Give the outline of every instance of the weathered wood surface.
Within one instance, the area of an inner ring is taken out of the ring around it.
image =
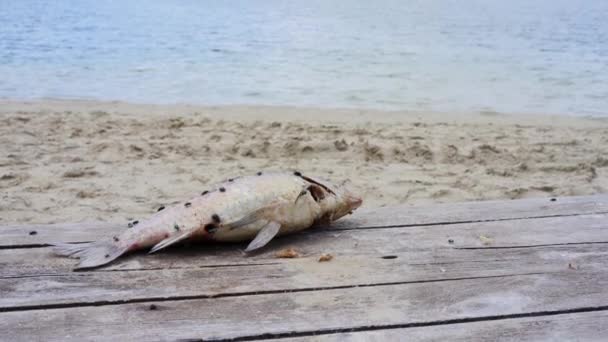
[[[608,213],[608,195],[555,198],[554,202],[547,198],[538,198],[513,201],[501,201],[475,202],[440,204],[432,206],[409,206],[387,207],[371,209],[362,208],[346,220],[337,221],[330,229],[344,229],[382,227],[396,227],[462,223],[545,217]],[[45,246],[50,243],[63,242],[79,242],[97,240],[104,237],[122,232],[126,227],[127,222],[117,223],[85,222],[86,223],[41,225],[13,225],[0,227],[0,232],[4,238],[0,242],[0,248]],[[36,231],[36,235],[30,235],[31,231]]]
[[[270,333],[274,335],[323,332],[369,327],[378,327],[464,319],[474,316],[479,320],[495,316],[509,316],[536,313],[554,313],[579,308],[608,307],[608,273],[605,268],[602,272],[565,272],[530,275],[522,275],[394,285],[361,287],[299,292],[279,292],[215,298],[83,307],[60,308],[51,310],[33,310],[1,313],[0,330],[11,333],[10,339],[42,340],[82,340],[92,336],[111,336],[116,340],[137,340],[210,338],[219,339],[242,338],[261,338]],[[152,303],[157,310],[149,310]]]
[[[151,301],[156,299],[200,297],[200,298],[261,292],[280,291],[284,289],[297,290],[351,286],[364,286],[373,284],[421,282],[466,278],[487,277],[522,274],[558,272],[568,270],[570,263],[587,271],[603,269],[608,263],[607,246],[586,245],[575,248],[543,248],[532,250],[502,250],[494,254],[485,253],[486,260],[479,260],[481,253],[461,253],[458,261],[454,261],[448,253],[436,253],[432,263],[419,262],[408,260],[407,254],[398,254],[399,259],[383,259],[379,256],[339,254],[330,263],[317,263],[316,256],[290,261],[235,267],[224,267],[105,272],[83,272],[9,278],[0,279],[0,311],[20,309],[31,307],[50,307],[72,305],[94,305],[98,303],[120,303],[126,301]],[[54,285],[45,291],[39,291],[50,284]]]
[[[320,230],[314,233],[282,238],[272,243],[266,251],[254,257],[245,257],[233,246],[228,245],[220,247],[204,246],[185,251],[178,249],[155,255],[137,254],[103,269],[84,272],[70,272],[75,260],[54,257],[47,248],[0,250],[0,310],[25,305],[31,306],[73,303],[89,303],[158,297],[211,296],[219,294],[277,290],[283,288],[298,288],[366,284],[371,273],[375,273],[374,282],[403,282],[460,277],[547,271],[564,269],[570,261],[588,267],[594,263],[605,262],[608,245],[608,215],[585,215],[578,217],[532,219],[469,224],[426,227],[411,227],[407,229],[380,229],[332,231]],[[276,259],[273,251],[295,245],[305,258],[293,260]],[[336,255],[332,263],[318,264],[315,259],[324,252]],[[37,290],[49,281],[62,285],[42,294]],[[479,246],[480,250],[472,250],[462,246]],[[135,288],[128,286],[133,282],[144,284]],[[271,282],[266,281],[269,274],[277,277]],[[199,279],[215,279],[208,284]],[[500,248],[505,246],[517,246],[521,248]],[[578,225],[577,231],[572,231],[573,225]],[[176,284],[173,279],[184,279]]]
[[[275,262],[274,250],[293,245],[306,254],[313,255],[320,253],[360,254],[367,253],[379,256],[396,253],[413,252],[414,256],[408,256],[409,261],[419,253],[440,249],[445,247],[450,249],[488,249],[537,247],[541,246],[608,242],[608,222],[605,214],[575,216],[474,223],[412,227],[402,229],[388,228],[358,229],[336,231],[328,229],[315,229],[299,234],[278,238],[270,243],[269,247],[254,257],[245,257],[241,251],[243,244],[205,245],[195,245],[190,248],[171,249],[169,253],[121,258],[119,262],[104,268],[104,270],[123,269],[152,269],[177,267],[182,268],[207,266],[258,263],[269,258]],[[53,257],[49,248],[0,249],[0,277],[46,273],[53,271],[69,271],[74,264],[74,260]]]
[[[373,342],[394,341],[443,341],[458,342],[481,341],[508,342],[531,341],[570,341],[605,342],[608,334],[608,311],[593,311],[588,312],[539,316],[519,318],[495,319],[483,321],[433,325],[421,327],[398,328],[346,333],[337,333],[303,337],[281,338],[275,341],[284,342],[343,342],[369,341]]]
[[[248,340],[286,338],[305,340],[320,333],[319,340],[429,340],[451,337],[455,340],[553,340],[557,331],[581,340],[608,340],[606,325],[608,302],[608,196],[585,197],[495,202],[462,203],[430,207],[404,207],[363,212],[344,220],[335,227],[317,229],[273,241],[268,249],[252,257],[243,257],[238,245],[202,246],[174,249],[155,255],[135,254],[107,267],[87,272],[71,272],[75,260],[51,256],[48,244],[59,241],[89,241],[108,234],[104,224],[0,227],[0,233],[8,235],[0,252],[0,331],[7,332],[0,340],[37,340],[128,339],[133,340],[220,339]],[[273,252],[292,245],[303,254],[298,259],[276,259]],[[331,253],[336,257],[330,262],[320,263],[316,260],[321,253]],[[595,320],[600,326],[582,323],[571,329],[572,323],[584,318]]]

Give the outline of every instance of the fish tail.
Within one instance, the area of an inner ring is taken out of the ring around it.
[[[128,249],[128,247],[122,247],[107,241],[96,241],[98,242],[80,243],[75,244],[71,243],[62,243],[53,245],[53,252],[58,255],[81,259],[78,265],[75,269],[82,269],[93,268],[108,264],[125,253]]]

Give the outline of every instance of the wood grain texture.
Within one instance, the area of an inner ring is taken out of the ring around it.
[[[319,333],[318,340],[443,340],[470,341],[493,340],[550,340],[557,336],[562,339],[605,340],[608,308],[608,196],[587,196],[574,198],[543,199],[452,204],[429,207],[407,207],[364,210],[330,228],[319,228],[274,240],[264,252],[245,258],[240,250],[245,244],[206,245],[176,248],[151,256],[141,253],[128,256],[107,267],[87,272],[71,272],[76,260],[51,256],[47,243],[62,241],[90,241],[126,228],[109,226],[104,223],[0,227],[0,231],[6,239],[0,247],[0,340],[79,340],[87,339],[130,340],[227,339],[245,340],[286,338],[295,341],[307,340]],[[287,247],[295,247],[303,257],[294,259],[277,259],[274,252]],[[330,252],[334,257],[330,262],[318,263],[318,256]]]
[[[359,229],[343,230],[314,229],[298,234],[282,237],[272,241],[266,249],[251,257],[245,257],[241,251],[245,244],[199,245],[179,247],[154,255],[138,254],[122,258],[102,270],[130,270],[180,268],[197,268],[209,266],[277,263],[281,262],[274,257],[275,252],[287,247],[295,247],[302,255],[313,257],[322,253],[331,253],[337,256],[366,255],[374,258],[395,255],[412,262],[422,262],[433,259],[436,252],[444,249],[451,252],[450,256],[458,260],[462,254],[453,249],[470,248],[497,249],[505,247],[545,246],[590,243],[608,243],[608,215],[604,214],[543,218],[427,226],[420,227]],[[54,256],[48,248],[33,248],[31,249],[8,249],[0,250],[0,277],[11,277],[70,272],[77,260]],[[491,255],[496,252],[489,252],[478,255]]]
[[[356,227],[378,227],[451,223],[505,220],[515,219],[602,213],[608,212],[608,194],[599,195],[557,198],[534,198],[529,199],[452,203],[418,206],[400,206],[376,208],[363,208],[355,213],[349,220],[337,221],[334,225],[334,229]]]
[[[318,336],[311,336],[291,338],[282,338],[275,340],[282,342],[367,342],[402,341],[438,341],[469,342],[486,341],[505,342],[536,341],[540,342],[571,341],[603,342],[608,341],[608,311],[588,312],[542,316],[493,320],[417,327],[389,329],[348,333],[337,333]]]
[[[460,203],[440,204],[432,206],[400,206],[369,209],[363,208],[357,211],[351,216],[335,222],[330,229],[343,229],[419,225],[429,225],[433,224],[504,220],[553,216],[561,216],[602,213],[608,213],[608,195],[587,196],[558,198],[553,202],[546,198],[541,198],[507,201],[470,202]],[[59,242],[80,242],[97,240],[120,233],[126,228],[127,222],[119,223],[86,222],[80,223],[41,225],[20,225],[0,226],[0,232],[4,238],[0,242],[0,248],[36,246],[41,246]],[[36,235],[30,235],[31,231],[35,231]]]
[[[331,262],[319,263],[316,255],[298,259],[285,259],[266,265],[250,265],[229,267],[158,269],[134,271],[69,272],[35,276],[6,278],[0,279],[0,311],[72,305],[96,305],[100,303],[119,303],[127,301],[146,301],[178,299],[196,297],[201,298],[278,291],[301,291],[313,289],[355,286],[372,286],[378,284],[439,281],[454,279],[568,271],[570,266],[590,272],[608,270],[608,250],[605,246],[582,245],[571,248],[567,248],[505,249],[483,253],[468,250],[451,252],[446,250],[436,252],[431,256],[416,256],[412,253],[395,254],[396,259],[384,259],[378,256],[360,255],[337,255]]]
[[[284,336],[356,329],[391,327],[471,318],[482,319],[495,316],[507,317],[511,315],[558,312],[575,308],[595,308],[608,306],[608,272],[563,271],[556,273],[459,280],[428,283],[419,283],[287,293],[260,294],[256,295],[163,302],[154,303],[152,310],[149,303],[132,303],[119,305],[11,312],[0,313],[0,330],[9,341],[54,340],[81,340],[101,336],[117,340],[225,339],[251,337]]]

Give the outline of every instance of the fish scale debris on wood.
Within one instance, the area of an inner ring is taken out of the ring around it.
[[[266,245],[273,237],[303,230],[317,224],[328,224],[350,213],[362,204],[362,199],[351,191],[347,180],[337,185],[303,175],[299,172],[287,173],[258,173],[254,176],[236,177],[232,181],[218,184],[201,195],[176,205],[164,207],[147,219],[140,219],[138,223],[118,236],[95,242],[72,244],[56,244],[53,251],[57,254],[81,259],[76,269],[95,268],[109,263],[128,252],[150,248],[151,254],[179,242],[190,240],[225,241],[230,242],[251,241],[245,252],[250,252]]]

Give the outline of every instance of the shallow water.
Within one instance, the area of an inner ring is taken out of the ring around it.
[[[157,0],[103,1],[81,0],[0,1],[0,98],[88,98],[153,103],[240,104],[292,105],[446,111],[486,111],[588,115],[608,115],[608,0],[534,0],[499,1],[495,0],[330,1],[322,0],[165,1]]]

